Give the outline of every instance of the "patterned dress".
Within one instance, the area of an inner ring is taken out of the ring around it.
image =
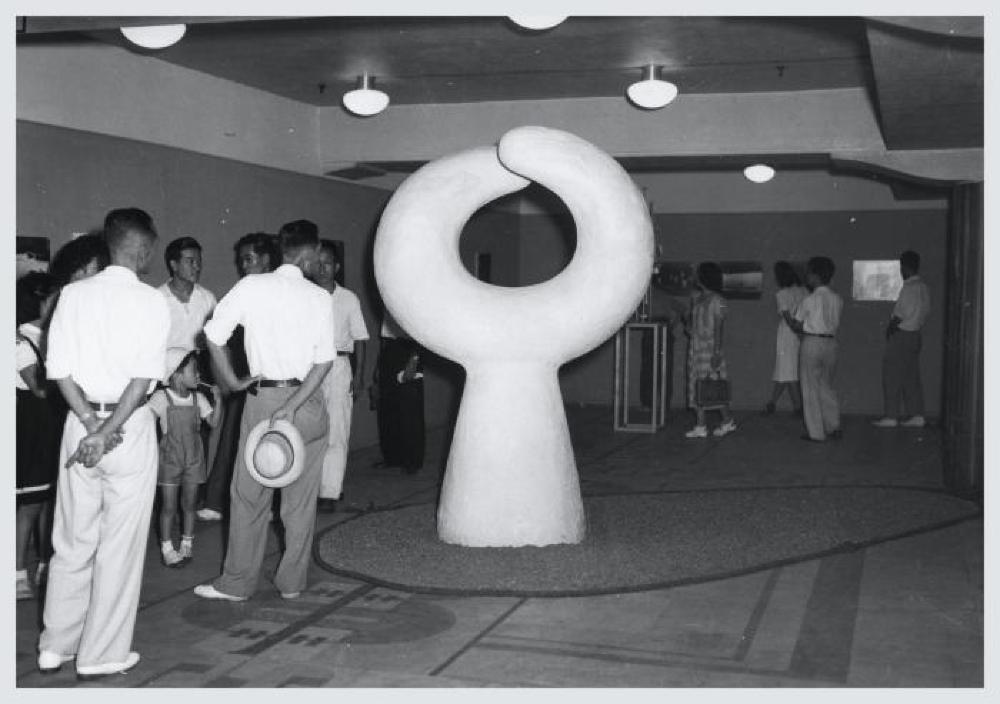
[[[725,319],[727,308],[725,300],[717,293],[710,291],[694,294],[692,301],[689,330],[689,340],[687,360],[687,395],[689,407],[695,407],[695,391],[696,381],[713,373],[713,368],[711,362],[714,350],[716,321]],[[720,378],[727,379],[725,356],[720,354],[722,358],[717,371]]]

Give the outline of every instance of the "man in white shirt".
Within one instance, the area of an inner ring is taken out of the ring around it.
[[[201,245],[193,238],[185,236],[171,241],[165,249],[165,262],[171,278],[158,288],[166,299],[170,310],[170,329],[168,337],[168,347],[205,350],[203,330],[206,321],[211,315],[217,303],[216,297],[210,291],[199,284],[202,267]]]
[[[340,497],[347,459],[353,404],[361,393],[365,362],[365,343],[369,337],[358,297],[352,292],[336,281],[342,263],[338,260],[335,242],[324,238],[321,242],[315,282],[330,293],[334,319],[337,356],[324,380],[322,388],[325,396],[330,423],[327,448],[324,456],[318,507],[320,511],[333,511],[334,501]],[[352,371],[350,354],[354,354],[354,367]]]
[[[803,403],[803,415],[807,431],[803,439],[818,442],[842,437],[838,396],[833,386],[837,357],[837,336],[843,304],[842,298],[829,287],[835,268],[833,261],[826,257],[814,257],[807,262],[806,284],[812,291],[802,302],[793,316],[788,310],[783,313],[785,320],[796,333],[802,336],[799,354],[799,372]]]
[[[262,420],[293,422],[305,444],[304,469],[299,477],[280,490],[285,549],[273,581],[284,599],[297,598],[305,588],[315,525],[316,503],[329,424],[320,385],[336,356],[333,313],[328,293],[305,278],[313,272],[318,256],[319,239],[316,224],[303,220],[284,225],[280,232],[283,262],[274,272],[244,277],[221,299],[205,329],[209,352],[226,389],[248,391],[241,421],[238,459],[244,457],[247,434]],[[265,550],[273,490],[260,484],[241,466],[236,467],[231,485],[230,520],[227,551],[222,573],[215,581],[197,586],[194,593],[202,598],[244,601],[254,593]],[[243,325],[250,377],[237,378],[224,346],[238,324]]]
[[[930,312],[931,298],[929,288],[919,275],[920,258],[918,253],[907,250],[900,255],[900,270],[904,282],[892,312],[886,332],[887,342],[883,359],[884,416],[872,423],[877,427],[888,428],[900,426],[918,428],[925,427],[924,400],[919,365],[919,357],[922,345],[921,331]],[[910,417],[902,422],[898,421],[900,397]]]
[[[157,474],[157,446],[154,416],[144,404],[146,396],[164,373],[169,314],[163,296],[136,276],[148,270],[157,236],[149,215],[135,208],[111,211],[106,217],[104,229],[112,264],[94,276],[64,287],[50,326],[46,375],[56,381],[70,408],[63,431],[53,536],[54,555],[51,561],[37,665],[42,672],[52,672],[75,656],[78,678],[89,679],[126,671],[139,661],[138,653],[130,652]]]

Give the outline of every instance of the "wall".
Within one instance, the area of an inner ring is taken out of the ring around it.
[[[774,301],[775,286],[769,271],[777,259],[802,260],[819,253],[833,257],[837,270],[832,286],[846,299],[840,332],[838,385],[845,413],[876,414],[882,412],[880,359],[884,343],[884,329],[892,303],[851,301],[851,260],[856,259],[895,259],[903,249],[916,249],[923,257],[922,274],[934,294],[934,309],[925,329],[922,371],[929,414],[936,415],[940,406],[943,347],[943,307],[947,221],[945,209],[932,208],[928,210],[656,214],[655,222],[666,260],[698,262],[705,259],[761,261],[765,272],[764,293],[759,300],[732,300],[725,336],[725,347],[736,409],[761,409],[770,394],[776,320]],[[575,240],[573,226],[567,215],[523,217],[521,262],[523,283],[536,283],[552,276],[570,260]],[[585,356],[566,365],[560,375],[565,398],[569,402],[610,404],[612,398],[613,344],[611,340]],[[674,348],[673,407],[683,408],[685,339],[679,329]],[[666,315],[670,298],[654,288],[653,316]]]

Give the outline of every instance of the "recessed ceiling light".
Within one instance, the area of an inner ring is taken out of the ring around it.
[[[149,49],[160,49],[168,47],[179,41],[184,35],[186,31],[186,24],[170,24],[164,25],[120,27],[122,34],[131,42],[141,47]]]

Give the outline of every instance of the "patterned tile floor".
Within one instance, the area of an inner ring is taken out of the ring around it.
[[[396,591],[333,575],[313,565],[308,589],[298,601],[283,601],[266,578],[252,600],[238,604],[201,601],[190,590],[218,573],[223,545],[223,527],[216,523],[198,523],[195,560],[180,570],[162,568],[151,536],[134,645],[143,659],[129,674],[79,684],[70,668],[44,677],[35,670],[35,646],[39,630],[39,601],[16,604],[16,688],[190,688],[699,687],[865,687],[980,688],[984,686],[983,523],[981,518],[920,535],[725,580],[645,592],[573,598],[439,597]],[[863,418],[846,418],[844,441],[819,445],[801,442],[798,421],[789,415],[739,415],[740,430],[724,439],[684,440],[687,418],[677,415],[657,434],[612,432],[609,408],[569,408],[570,425],[585,493],[771,486],[878,485],[940,487],[940,436],[938,430],[876,430]],[[321,529],[371,507],[434,500],[441,469],[444,432],[430,432],[429,462],[413,477],[373,465],[379,455],[373,447],[352,453],[344,495],[336,513],[318,515]],[[272,537],[264,573],[272,574],[278,546]]]

